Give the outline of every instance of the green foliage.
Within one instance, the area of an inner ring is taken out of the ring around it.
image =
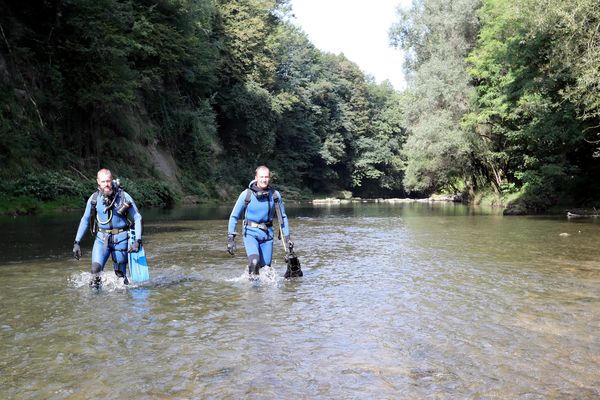
[[[405,98],[395,93],[391,87],[370,85],[369,90],[369,123],[365,135],[357,139],[355,144],[357,156],[353,162],[352,184],[357,194],[361,196],[375,196],[384,194],[395,196],[405,196],[404,189],[402,182],[403,170],[403,162],[401,156],[401,152],[406,140],[406,133],[402,123],[402,119],[405,107],[404,102]]]
[[[570,63],[558,62],[558,48],[563,46],[561,36],[553,24],[548,24],[548,20],[556,20],[556,3],[551,2],[544,7],[544,13],[535,3],[524,0],[516,3],[507,1],[487,1],[482,12],[483,26],[477,48],[469,57],[471,75],[477,80],[477,109],[467,119],[478,136],[481,158],[498,188],[509,186],[523,187],[522,200],[536,209],[545,209],[549,204],[577,194],[577,189],[570,182],[583,182],[599,167],[589,163],[594,148],[584,142],[585,124],[577,120],[578,108],[566,94],[577,79],[578,71],[568,67]],[[546,7],[553,11],[546,13]]]
[[[304,194],[350,188],[374,195],[402,191],[400,150],[405,140],[399,100],[391,87],[373,85],[358,67],[343,56],[321,53],[291,21],[291,9],[287,0],[166,0],[161,2],[112,0],[64,0],[38,5],[7,3],[0,20],[7,34],[0,47],[0,123],[1,175],[16,183],[17,174],[30,173],[20,194],[49,202],[89,196],[91,190],[67,190],[41,171],[82,171],[91,177],[99,167],[109,167],[116,175],[131,177],[127,185],[141,205],[168,205],[179,200],[175,187],[202,198],[214,196],[225,198],[241,184],[245,185],[258,164],[268,164],[277,174],[278,184]],[[164,171],[164,152],[176,159],[175,171]],[[178,182],[162,182],[162,178],[178,175]]]
[[[15,90],[8,85],[0,85],[0,104],[2,105],[0,109],[0,167],[0,176],[5,179],[13,179],[20,173],[27,170],[30,163],[35,159],[35,155],[31,153],[36,151],[39,147],[37,140],[39,132],[39,125],[36,124],[34,112],[24,99],[18,99],[15,94]],[[0,53],[0,65],[2,60]]]
[[[456,181],[469,182],[469,177],[475,174],[472,159],[477,150],[467,129],[463,128],[461,121],[470,109],[473,91],[464,60],[469,50],[474,46],[478,23],[476,12],[479,6],[479,0],[465,0],[458,2],[446,0],[422,0],[413,2],[412,9],[400,12],[400,20],[391,30],[392,42],[403,48],[408,55],[405,67],[413,78],[404,112],[408,137],[402,151],[405,164],[403,183],[408,191],[428,194],[438,190],[451,189]]]
[[[208,186],[206,183],[198,181],[190,174],[186,174],[185,176],[182,176],[180,180],[185,192],[196,196],[200,200],[206,200],[210,199],[214,197],[214,193]]]
[[[411,78],[405,115],[408,138],[402,150],[405,163],[404,184],[406,189],[424,193],[456,187],[458,182],[466,182],[471,193],[487,185],[494,189],[494,196],[518,195],[520,204],[535,210],[542,210],[558,202],[582,200],[590,196],[584,189],[600,195],[595,177],[600,171],[600,164],[594,160],[599,132],[600,118],[597,98],[600,38],[598,34],[599,2],[580,0],[568,3],[557,0],[541,2],[533,0],[491,0],[481,1],[414,0],[411,9],[400,11],[399,21],[391,30],[391,41],[407,53],[405,66]]]
[[[138,179],[134,180],[126,178],[122,178],[121,181],[122,188],[132,196],[139,208],[140,207],[147,207],[151,206],[156,207],[171,207],[180,201],[180,196],[167,183],[153,179]]]
[[[425,194],[451,187],[455,177],[461,176],[471,150],[469,145],[464,136],[464,132],[456,128],[456,125],[449,113],[442,111],[430,116],[418,126],[414,128],[413,134],[409,136],[403,152],[407,162],[404,180],[404,184],[407,189]]]
[[[17,197],[4,194],[0,194],[0,214],[17,215],[25,215],[34,214],[38,212],[42,207],[42,203],[38,200],[34,198],[26,196],[21,196]]]
[[[577,183],[569,173],[562,166],[550,164],[544,166],[538,170],[529,170],[523,173],[518,174],[523,183],[519,191],[512,191],[506,194],[507,202],[510,208],[514,208],[519,209],[523,212],[544,212],[553,206],[559,204],[573,203],[573,197],[568,194],[569,190],[556,191],[556,188],[561,187],[572,190]]]
[[[58,171],[50,171],[41,173],[30,172],[17,179],[3,181],[0,187],[0,213],[16,214],[18,215],[33,214],[46,209],[59,208],[74,208],[82,206],[95,187],[95,183],[74,179],[71,175]]]
[[[600,196],[598,146],[600,119],[598,14],[598,1],[414,0],[411,9],[401,11],[389,38],[406,52],[410,89],[399,95],[388,84],[377,85],[345,56],[320,52],[294,23],[288,0],[176,0],[152,1],[98,0],[2,3],[0,20],[4,35],[0,41],[0,172],[4,202],[13,203],[13,212],[43,209],[46,204],[69,206],[83,202],[95,188],[95,182],[72,177],[73,169],[92,176],[102,165],[125,177],[126,188],[140,205],[168,206],[180,201],[180,189],[199,198],[229,198],[250,180],[257,164],[269,164],[276,177],[276,185],[296,196],[350,190],[359,196],[398,196],[446,191],[493,190],[494,199],[509,195],[537,210],[568,199],[587,201]]]
[[[233,87],[224,101],[228,106],[226,116],[229,120],[228,132],[229,136],[224,138],[233,152],[238,154],[252,152],[256,158],[260,158],[272,153],[275,141],[275,129],[277,122],[277,116],[271,106],[272,98],[271,94],[256,82],[251,81]]]
[[[78,181],[67,175],[57,171],[45,172],[47,173],[36,174],[30,173],[17,180],[6,185],[6,191],[18,197],[20,196],[33,198],[37,200],[44,201],[56,200],[62,197],[73,197],[85,199],[89,196],[90,190],[94,191],[95,185],[88,182]]]
[[[96,182],[77,178],[69,174],[55,171],[40,173],[30,173],[14,181],[4,181],[0,191],[3,195],[0,204],[0,211],[5,213],[30,214],[43,209],[56,208],[82,208],[89,197],[97,188]],[[148,206],[169,207],[180,201],[180,196],[169,184],[153,179],[132,179],[122,178],[121,183],[125,190],[131,194],[139,207]]]
[[[567,3],[559,0],[549,0],[542,3],[531,0],[522,0],[522,7],[525,11],[526,18],[531,23],[528,38],[532,39],[539,35],[552,38],[552,46],[548,54],[549,71],[570,74],[576,79],[562,91],[564,97],[577,105],[579,114],[582,119],[597,119],[600,115],[600,100],[593,94],[600,86],[600,76],[597,69],[600,64],[600,42],[598,26],[600,22],[600,3],[593,0],[575,0]]]
[[[220,80],[226,87],[241,81],[263,82],[269,84],[274,77],[275,65],[268,42],[270,35],[277,26],[277,19],[273,12],[277,5],[276,0],[215,0],[217,13],[216,18],[216,30],[219,35],[221,68]]]

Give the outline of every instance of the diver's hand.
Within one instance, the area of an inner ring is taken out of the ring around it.
[[[132,243],[128,250],[129,253],[135,252],[135,253],[139,252],[142,241],[139,238],[138,240]]]
[[[237,249],[237,247],[235,241],[235,234],[228,234],[227,245],[227,251],[230,255],[234,256]]]
[[[285,243],[286,243],[289,250],[290,251],[292,250],[294,246],[294,242],[291,239],[290,235],[286,236],[285,235],[284,241],[285,239]]]
[[[78,241],[76,241],[74,242],[73,251],[73,255],[76,260],[79,260],[81,257],[81,250],[80,245]]]

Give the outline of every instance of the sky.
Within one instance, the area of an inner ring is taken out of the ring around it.
[[[320,50],[336,54],[342,53],[350,60],[354,62],[366,73],[373,76],[379,84],[387,78],[397,91],[405,88],[406,84],[402,70],[403,58],[402,52],[389,46],[388,31],[392,24],[398,20],[396,13],[397,5],[406,8],[410,7],[411,0],[291,0],[295,21],[308,36],[312,43]]]

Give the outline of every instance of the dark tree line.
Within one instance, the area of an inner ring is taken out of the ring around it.
[[[77,176],[75,170],[91,177],[99,166],[109,166],[133,185],[162,177],[156,162],[156,153],[173,157],[178,173],[177,182],[166,182],[167,197],[190,192],[204,198],[228,197],[247,181],[257,164],[266,163],[277,173],[277,183],[298,194],[328,193],[343,189],[362,195],[402,195],[399,153],[404,137],[401,121],[400,95],[388,84],[377,85],[346,57],[320,52],[291,21],[290,8],[286,1],[264,0],[129,1],[123,0],[60,0],[36,2],[0,2],[2,35],[0,50],[0,94],[3,106],[0,116],[1,174],[6,181],[17,181],[49,170]]]
[[[343,56],[318,51],[293,21],[293,12],[287,0],[48,0],[33,2],[0,1],[0,177],[3,196],[31,196],[47,202],[62,196],[84,196],[94,184],[92,178],[82,187],[82,176],[92,177],[99,166],[109,166],[145,204],[168,204],[189,193],[202,199],[229,198],[245,185],[257,164],[268,164],[276,174],[276,184],[292,196],[310,196],[348,190],[359,196],[423,196],[442,191],[466,193],[472,200],[487,192],[504,201],[512,199],[533,210],[561,203],[594,203],[600,196],[598,146],[600,127],[600,7],[598,1],[414,0],[410,8],[399,10],[397,23],[389,30],[392,44],[405,50],[409,88],[400,94],[388,83],[378,84]]]

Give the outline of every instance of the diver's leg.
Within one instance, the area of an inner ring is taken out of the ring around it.
[[[260,243],[259,247],[260,251],[260,263],[259,261],[260,267],[266,266],[270,266],[272,261],[273,245],[273,239],[271,238]]]
[[[128,253],[127,254],[128,239],[127,232],[123,232],[116,235],[112,236],[112,241],[115,242],[111,244],[111,254],[113,262],[115,274],[120,278],[124,278],[124,285],[130,284],[127,277],[127,273]]]
[[[258,275],[259,271],[260,262],[259,249],[259,244],[257,239],[253,236],[249,234],[244,234],[243,238],[244,244],[248,259],[248,270],[250,275]]]
[[[253,254],[248,256],[248,270],[250,275],[259,275],[259,267],[260,269],[259,260],[259,255],[255,254]]]
[[[92,278],[90,282],[90,286],[99,287],[101,283],[101,279],[100,274],[103,270],[110,253],[107,245],[106,247],[103,239],[103,235],[98,234],[95,239],[92,251],[92,261],[91,270]]]

